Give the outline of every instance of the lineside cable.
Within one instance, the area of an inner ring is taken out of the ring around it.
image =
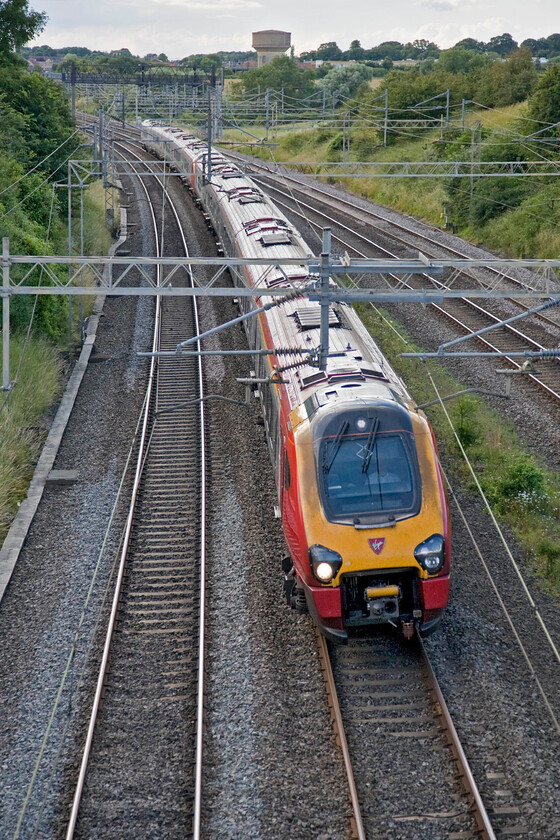
[[[105,532],[96,563],[67,659],[37,756],[34,768],[20,812],[15,830],[12,836],[12,840],[18,840],[34,786],[39,772],[40,766],[53,725],[54,721],[76,652],[81,630],[84,624],[86,614],[100,570],[102,558],[105,552],[109,536],[121,497],[142,422],[147,396],[146,394],[143,402],[129,451],[125,464],[113,506]],[[114,571],[120,552],[116,552],[96,624],[94,629],[98,628],[103,606],[105,605],[109,588],[109,582],[113,576]],[[95,633],[92,633],[86,653],[89,654],[95,638]],[[62,742],[67,732],[68,722],[63,732],[58,752],[60,754]],[[87,666],[87,654],[80,674],[82,676]]]
[[[426,369],[428,377],[467,465],[503,545],[520,581],[527,598],[551,647],[557,661],[560,662],[560,655],[537,606],[532,597],[524,580],[520,569],[508,545],[502,530],[483,491],[477,476],[457,433],[427,364]],[[444,474],[447,485],[483,566],[507,621],[541,695],[557,731],[560,735],[560,723],[556,717],[543,687],[538,677],[525,647],[513,624],[487,564],[482,555],[447,476]],[[373,304],[372,307],[382,319],[400,338],[406,345],[410,344],[393,325],[382,314]]]

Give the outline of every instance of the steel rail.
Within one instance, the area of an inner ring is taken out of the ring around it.
[[[358,796],[354,778],[352,765],[336,688],[327,642],[324,636],[316,627],[315,630],[327,693],[329,707],[335,731],[341,750],[347,778],[349,793],[353,814],[353,835],[358,840],[367,840],[363,824]]]
[[[144,451],[157,362],[155,355],[151,361],[137,467],[119,566],[119,570],[93,707],[69,822],[66,840],[72,840],[75,830],[99,706],[106,674],[111,643],[124,573],[137,496],[144,463]],[[206,572],[206,525],[205,514],[206,492],[205,429],[204,403],[199,401],[199,416],[201,447],[201,484],[200,488],[201,520],[199,617],[197,708],[195,777],[195,797],[193,821],[193,839],[200,840],[202,769],[202,750],[204,707],[204,675]],[[158,350],[161,322],[161,305],[158,297],[154,328],[153,353]],[[161,251],[154,209],[144,182],[140,179],[149,205],[156,238],[156,249],[159,257]],[[188,247],[176,208],[167,196],[179,230],[185,252],[188,257]],[[199,397],[202,398],[202,359],[198,358]],[[200,333],[197,305],[193,302],[194,317],[196,332]],[[159,286],[161,281],[161,266],[157,266]],[[189,267],[190,280],[193,284],[192,271]],[[164,201],[167,193],[163,182]]]
[[[264,177],[283,182],[289,182],[295,185],[295,190],[307,194],[314,193],[327,204],[335,202],[344,208],[344,212],[351,218],[362,223],[364,216],[384,222],[393,227],[424,241],[457,257],[464,259],[469,259],[468,255],[425,234],[412,229],[401,223],[366,208],[361,208],[356,213],[356,205],[340,196],[335,196],[320,188],[315,184],[303,183],[287,174],[279,174],[272,172],[263,164],[251,162],[251,166],[262,172]],[[492,273],[522,287],[528,287],[525,283],[510,275],[506,274],[488,265],[487,270]],[[385,234],[410,247],[410,244],[391,233]],[[239,160],[245,160],[242,156],[229,152],[224,152],[226,156],[234,157]]]
[[[199,627],[196,718],[195,777],[195,790],[193,824],[193,840],[199,840],[201,827],[204,717],[205,677],[205,636],[206,594],[206,460],[204,456],[206,444],[205,435],[205,412],[203,399],[202,370],[203,356],[199,355],[197,360],[199,384],[199,413],[201,448],[201,467],[202,471],[200,493],[201,536],[200,557]],[[163,206],[166,198],[175,219],[185,253],[188,257],[188,246],[176,207],[170,199],[165,186],[165,168],[162,174]],[[193,298],[193,306],[196,335],[201,334],[197,304]],[[194,279],[191,268],[189,267],[190,284],[194,286]],[[201,352],[201,340],[196,342],[196,349]],[[140,156],[133,152],[140,161]]]
[[[496,840],[495,834],[464,751],[442,692],[420,636],[416,634],[423,669],[434,701],[441,714],[448,743],[457,764],[463,787],[471,805],[472,813],[483,840]],[[361,815],[359,800],[354,778],[350,753],[347,741],[327,643],[323,635],[315,629],[333,725],[342,753],[347,779],[353,814],[353,833],[357,840],[365,840],[366,836]]]
[[[422,640],[417,632],[416,637],[421,651],[422,665],[425,670],[435,702],[439,707],[444,720],[450,746],[459,767],[462,783],[473,806],[473,814],[481,834],[482,840],[496,840],[496,837],[463,749],[449,710],[430,662]]]
[[[66,840],[73,840],[82,796],[98,713],[106,677],[110,652],[124,575],[136,503],[143,469],[144,455],[154,383],[156,366],[156,359],[152,358],[151,362],[144,406],[144,414],[137,461],[129,511],[127,518],[112,606],[108,624],[92,709],[75,792],[72,803],[66,835]],[[158,298],[155,320],[152,346],[154,352],[158,349],[161,306]],[[149,202],[156,239],[156,248],[159,257],[159,243],[156,220],[152,204]],[[158,265],[158,285],[161,279],[160,270]],[[145,185],[146,197],[149,198]]]

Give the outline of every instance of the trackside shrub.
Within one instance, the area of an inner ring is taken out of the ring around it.
[[[480,424],[477,420],[477,416],[479,409],[478,402],[474,399],[466,396],[458,399],[452,412],[456,431],[460,441],[464,448],[467,449],[477,443],[481,437],[481,428]]]
[[[530,510],[539,510],[545,514],[548,504],[548,496],[545,472],[537,465],[532,457],[526,453],[520,453],[504,464],[503,472],[492,476],[483,475],[481,483],[490,502],[494,504],[497,510],[503,514],[511,512],[511,504]]]

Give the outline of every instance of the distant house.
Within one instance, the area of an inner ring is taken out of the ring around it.
[[[54,59],[49,56],[32,56],[27,59],[28,64],[32,69],[46,74],[51,72],[54,63]]]
[[[299,61],[297,66],[301,69],[318,68],[325,64],[331,65],[333,69],[340,69],[347,66],[350,66],[358,62],[354,60],[343,61],[341,60],[307,60],[305,61]]]

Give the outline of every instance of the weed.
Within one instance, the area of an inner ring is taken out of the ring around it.
[[[476,418],[479,410],[478,401],[470,397],[465,396],[458,399],[452,411],[452,416],[454,416],[455,426],[459,439],[464,448],[467,449],[480,441],[481,435],[481,428],[480,424]]]
[[[544,561],[545,567],[545,574],[551,581],[558,582],[560,579],[560,542],[552,540],[546,537],[539,541],[536,547],[537,556]]]

